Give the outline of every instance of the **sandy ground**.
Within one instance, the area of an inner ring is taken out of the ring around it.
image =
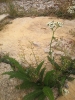
[[[17,18],[13,20],[11,24],[6,25],[2,31],[0,31],[0,52],[7,53],[9,53],[9,55],[15,58],[19,61],[21,62],[21,60],[24,56],[25,55],[27,61],[30,63],[34,62],[35,64],[35,59],[33,58],[32,51],[32,46],[35,48],[33,48],[35,55],[36,53],[36,56],[39,61],[42,60],[46,59],[47,53],[48,55],[47,50],[48,52],[47,48],[49,45],[51,39],[52,33],[50,29],[47,25],[48,22],[52,21],[56,21],[56,22],[58,21],[63,23],[64,24],[62,28],[60,28],[56,31],[55,35],[58,39],[64,37],[62,38],[67,39],[74,42],[72,43],[75,43],[75,37],[73,35],[69,34],[69,32],[70,30],[75,28],[75,20],[69,20],[59,19],[54,17],[50,18],[52,17],[35,17],[33,18],[27,17],[23,18]],[[0,100],[22,100],[19,98],[21,98],[23,93],[21,92],[23,91],[18,90],[18,91],[14,89],[14,84],[15,84],[13,80],[13,83],[11,82],[12,80],[9,81],[7,76],[2,76],[1,74],[0,81],[0,88],[1,92],[0,93]],[[2,73],[6,71],[10,70],[10,66],[7,66],[3,64],[2,63],[0,68],[1,72],[0,73]],[[32,45],[33,44],[31,47],[31,41],[32,43],[33,41]],[[15,93],[14,91],[16,91],[16,95]],[[73,57],[75,57],[74,54]],[[2,84],[7,84],[5,85]],[[4,70],[3,68],[4,66]],[[11,96],[12,94],[12,98]]]
[[[66,38],[70,38],[74,40],[75,38],[75,37],[74,37],[69,34],[66,33],[70,32],[68,31],[75,28],[75,20],[70,21],[61,19],[47,17],[43,17],[37,18],[39,17],[32,18],[26,17],[28,18],[18,18],[13,20],[12,22],[13,23],[8,25],[3,29],[5,30],[0,31],[0,42],[1,46],[0,47],[2,51],[3,52],[8,53],[13,56],[16,57],[19,55],[19,50],[22,49],[22,46],[24,50],[25,48],[25,52],[28,56],[29,52],[30,49],[31,51],[31,46],[30,42],[33,42],[35,48],[34,48],[35,50],[34,51],[37,55],[42,56],[40,55],[44,55],[44,49],[49,45],[52,34],[51,30],[50,29],[47,25],[47,23],[54,20],[55,21],[59,21],[64,23],[63,27],[58,29],[55,34],[55,36],[59,38],[62,37]]]

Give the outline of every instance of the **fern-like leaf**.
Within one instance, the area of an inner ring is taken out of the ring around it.
[[[47,87],[44,87],[43,90],[44,94],[48,97],[49,100],[54,100],[54,96],[51,88]]]
[[[43,60],[37,67],[35,70],[35,73],[38,75],[42,66],[44,62]]]
[[[45,100],[46,96],[45,97],[44,93],[41,93],[38,98],[38,100]]]
[[[40,73],[40,81],[42,82],[43,81],[44,73],[46,69],[47,68],[43,68]]]
[[[4,74],[10,75],[10,78],[17,78],[23,80],[30,80],[30,78],[25,74],[18,71],[11,71],[3,73]]]
[[[13,58],[8,56],[7,54],[5,57],[4,55],[1,59],[1,61],[5,63],[10,64],[13,70],[17,69],[16,68],[20,71],[24,73],[24,68],[20,65],[18,61]]]
[[[23,83],[17,86],[16,87],[16,88],[23,89],[27,89],[36,87],[36,84],[33,82],[27,80],[26,79]]]
[[[48,71],[45,76],[44,79],[44,84],[48,86],[48,85],[52,85],[54,83],[50,84],[50,81],[51,83],[53,79],[53,75],[55,71],[56,70],[50,70],[52,71]]]
[[[42,92],[42,90],[36,90],[32,92],[25,96],[24,96],[23,100],[33,100],[39,96]]]

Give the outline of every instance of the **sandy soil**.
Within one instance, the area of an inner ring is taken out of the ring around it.
[[[2,51],[6,53],[8,53],[13,56],[16,57],[17,57],[19,52],[20,48],[22,49],[22,46],[24,50],[25,48],[25,53],[28,54],[29,54],[29,51],[31,47],[31,44],[28,42],[33,42],[34,46],[36,50],[33,51],[37,52],[36,54],[40,56],[42,56],[38,54],[42,53],[40,54],[44,55],[44,49],[49,45],[52,34],[52,33],[48,26],[47,27],[47,23],[54,20],[55,21],[59,21],[64,23],[63,27],[58,29],[55,34],[55,36],[59,38],[62,37],[66,38],[70,38],[74,40],[75,38],[75,37],[71,36],[73,35],[67,34],[69,31],[70,30],[75,28],[75,20],[72,20],[72,21],[60,19],[47,17],[43,17],[37,18],[39,17],[32,18],[29,17],[25,18],[18,18],[13,20],[12,22],[13,23],[8,25],[3,29],[5,30],[0,31],[0,42],[1,46],[0,46]]]
[[[75,37],[72,36],[74,35],[69,34],[69,30],[74,29],[75,27],[75,20],[69,20],[59,19],[54,17],[50,18],[52,17],[36,17],[34,18],[27,17],[23,18],[17,18],[12,21],[12,24],[10,24],[6,25],[4,29],[1,31],[0,32],[0,51],[4,53],[9,53],[9,55],[15,58],[19,61],[21,62],[21,58],[23,58],[25,54],[26,58],[26,60],[30,63],[34,62],[35,64],[35,59],[34,59],[32,54],[31,56],[32,51],[32,46],[35,48],[34,49],[34,53],[35,53],[37,58],[39,58],[39,61],[43,59],[43,60],[46,59],[47,53],[48,55],[47,51],[49,50],[47,50],[51,39],[52,33],[50,29],[47,25],[47,23],[51,21],[55,21],[58,22],[56,21],[62,22],[64,23],[63,27],[58,29],[55,34],[55,35],[58,39],[63,37],[66,40],[67,39],[74,42],[72,43],[75,43]],[[2,90],[2,92],[0,94],[0,100],[22,100],[19,98],[23,95],[21,93],[20,95],[20,90],[18,91],[16,90],[16,96],[14,92],[15,90],[14,88],[11,89],[11,81],[8,80],[8,77],[5,77],[1,75],[0,80],[0,90]],[[6,71],[10,70],[9,65],[7,69],[6,66],[6,65],[1,64],[1,67],[0,68],[1,72],[0,73],[2,73]],[[5,85],[5,81],[7,85],[4,88],[3,82]],[[34,44],[31,46],[30,42],[34,42],[32,44]],[[14,86],[15,82],[13,85],[12,83],[12,86]],[[3,71],[3,67],[4,65],[4,69]],[[75,57],[74,54],[73,56]],[[10,93],[9,91],[10,88]],[[7,91],[8,93],[5,92]],[[13,97],[10,96],[12,95]],[[8,84],[9,82],[9,85]],[[9,90],[8,88],[9,87]]]

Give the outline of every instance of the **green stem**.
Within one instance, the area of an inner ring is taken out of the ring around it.
[[[52,59],[52,46],[51,46],[54,38],[54,34],[55,32],[56,31],[52,30],[53,32],[50,44],[50,52],[49,53]]]
[[[36,63],[36,67],[38,64],[35,54],[33,50],[32,43],[31,45],[32,53],[34,57]]]
[[[52,47],[51,46],[54,39],[54,34],[58,27],[56,27],[54,31],[52,28],[52,32],[53,32],[50,44],[50,52],[49,53],[52,59]]]

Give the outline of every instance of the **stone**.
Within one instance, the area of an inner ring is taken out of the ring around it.
[[[9,14],[3,14],[1,15],[0,16],[0,21],[4,20],[5,18],[9,16]]]
[[[67,83],[65,83],[64,86],[66,89],[69,89],[69,87]]]
[[[17,4],[17,7],[21,8],[20,7],[22,8],[23,7],[25,11],[26,11],[30,10],[31,6],[33,8],[36,8],[38,10],[44,10],[47,6],[47,8],[52,7],[54,7],[54,1],[50,0],[51,1],[47,0],[20,0],[22,1],[18,0],[14,0],[16,1],[13,1],[13,3],[16,7]],[[5,3],[0,3],[0,12],[5,12],[6,6],[7,8],[7,4]],[[4,9],[1,9],[2,8]]]
[[[41,45],[37,42],[33,42],[34,47],[35,46],[39,46],[38,47]]]
[[[64,55],[64,52],[59,51],[55,51],[55,54],[60,55]]]
[[[49,51],[49,48],[44,48],[44,52],[47,53],[49,53],[50,49]]]

